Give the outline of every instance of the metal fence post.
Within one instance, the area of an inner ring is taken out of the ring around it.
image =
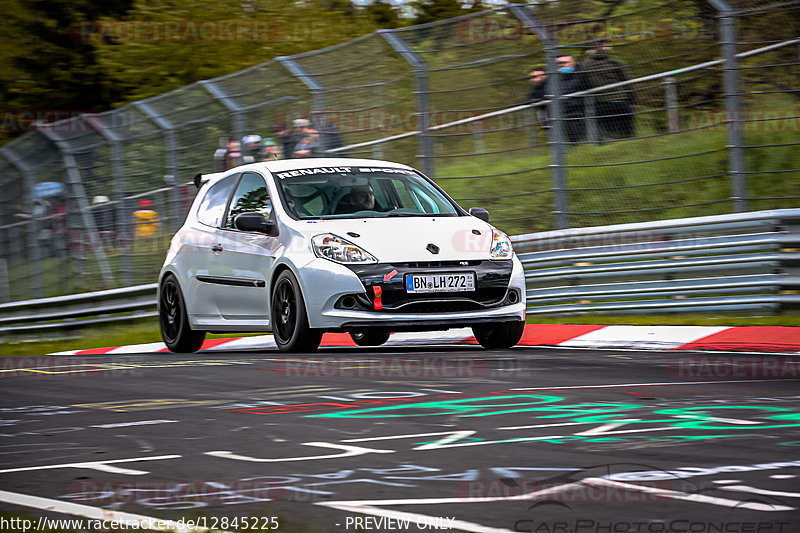
[[[18,156],[8,147],[4,147],[0,151],[9,162],[22,173],[27,194],[27,198],[28,208],[31,214],[30,222],[27,226],[28,232],[28,245],[30,253],[29,259],[31,264],[31,290],[34,297],[43,297],[43,292],[42,259],[39,239],[38,238],[40,225],[37,217],[33,215],[34,211],[34,187],[35,179],[32,169]],[[32,133],[29,135],[34,135],[37,133]]]
[[[717,9],[720,27],[720,40],[722,44],[723,68],[723,83],[724,87],[727,130],[727,141],[729,170],[731,182],[731,194],[734,212],[743,212],[747,210],[747,191],[744,158],[744,142],[740,120],[741,107],[739,74],[736,53],[736,47],[738,39],[736,26],[737,20],[732,7],[724,0],[709,0],[713,7]]]
[[[422,160],[422,167],[424,174],[435,180],[435,166],[433,141],[429,133],[430,123],[430,102],[427,63],[412,50],[405,41],[392,31],[384,29],[377,32],[408,62],[414,72],[415,84],[417,121],[419,133],[419,156]]]
[[[117,243],[122,232],[131,231],[131,208],[125,183],[124,160],[124,151],[121,137],[115,132],[107,127],[100,117],[89,115],[81,115],[81,117],[93,130],[98,132],[111,145],[111,159],[116,201],[115,206],[115,216],[116,220],[115,229]],[[131,252],[124,249],[120,256],[120,272],[122,281],[126,286],[133,283],[133,274],[131,262]]]
[[[325,108],[324,87],[318,83],[316,79],[310,74],[290,56],[282,56],[275,59],[280,63],[294,76],[300,80],[311,91],[312,101],[311,121],[318,132],[322,132],[325,112]],[[327,150],[328,146],[319,146],[323,151]],[[320,141],[328,136],[319,135]]]
[[[10,300],[10,291],[8,270],[7,266],[7,262],[5,258],[0,257],[0,303],[9,302]]]
[[[232,122],[233,134],[237,140],[241,140],[246,134],[247,125],[244,110],[239,104],[220,87],[211,80],[203,80],[198,83],[204,88],[217,100],[221,102],[230,113]]]
[[[62,140],[53,132],[45,128],[41,128],[41,133],[55,144],[61,155],[67,174],[67,182],[82,218],[83,226],[88,234],[89,240],[100,269],[103,280],[107,287],[113,287],[114,281],[102,242],[99,236],[93,215],[89,207],[78,166],[70,147],[67,142]]]
[[[663,84],[665,93],[665,100],[667,112],[667,117],[668,129],[670,133],[680,132],[680,125],[676,81],[676,77],[668,77],[663,80]]]
[[[680,118],[678,115],[678,90],[677,90],[674,77],[670,76],[661,82],[664,86],[664,100],[667,110],[667,128],[671,134],[681,131],[681,123]]]
[[[483,132],[483,125],[481,121],[476,121],[472,123],[473,134],[474,154],[481,154],[485,152],[485,146]]]
[[[552,170],[553,210],[556,229],[564,229],[569,227],[566,157],[565,152],[563,115],[562,110],[562,92],[560,80],[560,75],[557,70],[558,45],[556,32],[552,31],[531,14],[527,6],[515,4],[508,8],[522,23],[525,29],[536,35],[543,44],[546,58],[546,70],[548,75],[546,85],[546,96],[550,101],[548,106],[549,138],[549,145],[552,161],[550,165]]]
[[[594,95],[591,94],[584,97],[586,122],[587,128],[587,140],[591,142],[597,142],[601,140],[597,121],[596,107],[595,105],[596,101]]]
[[[170,195],[172,227],[175,231],[179,228],[181,221],[180,199],[178,187],[180,183],[178,161],[178,140],[176,127],[165,117],[160,114],[151,106],[144,101],[136,101],[131,104],[147,116],[163,133],[165,140],[165,146],[167,161],[166,167],[167,171],[167,176],[171,176],[172,183],[167,183],[170,188]]]
[[[547,65],[548,75],[546,88],[547,98],[551,100],[548,110],[551,126],[549,130],[549,144],[552,161],[551,166],[552,170],[553,196],[553,209],[557,229],[564,229],[569,227],[566,158],[564,139],[564,128],[562,108],[562,100],[561,77],[557,70],[557,58],[559,54],[557,45],[553,42],[548,42],[545,46],[547,58]]]

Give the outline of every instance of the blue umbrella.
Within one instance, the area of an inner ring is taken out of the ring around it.
[[[37,198],[43,198],[52,197],[60,195],[65,191],[65,187],[62,183],[49,181],[51,182],[44,182],[34,185],[33,189],[34,197]]]

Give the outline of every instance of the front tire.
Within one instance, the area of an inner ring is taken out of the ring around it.
[[[318,348],[322,335],[322,330],[310,328],[302,294],[296,278],[290,270],[285,270],[278,275],[274,285],[271,300],[271,317],[273,334],[279,350],[285,352],[313,352]]]
[[[373,329],[369,329],[351,332],[350,335],[354,342],[359,346],[379,346],[385,343],[388,339],[390,335],[390,331],[382,328],[377,328]]]
[[[200,349],[205,338],[206,332],[192,330],[189,323],[187,310],[180,286],[174,275],[168,274],[162,282],[159,292],[159,317],[161,336],[169,350],[175,353],[193,353]]]
[[[495,349],[507,349],[517,344],[520,340],[524,331],[525,322],[520,321],[508,322],[493,325],[488,325],[472,326],[473,333],[476,339],[482,347],[488,350]]]

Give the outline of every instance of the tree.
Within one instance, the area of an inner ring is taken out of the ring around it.
[[[106,109],[122,96],[112,73],[106,71],[98,62],[94,46],[73,31],[83,22],[105,16],[121,16],[130,9],[132,0],[109,0],[102,2],[87,0],[47,0],[35,2],[20,0],[9,0],[9,9],[3,26],[4,38],[11,38],[14,45],[7,48],[2,60],[2,77],[0,81],[0,94],[6,102],[29,109],[96,111]]]
[[[93,38],[101,64],[107,69],[117,72],[127,101],[136,100],[163,93],[203,79],[208,79],[235,72],[276,57],[310,51],[336,44],[373,32],[378,27],[364,12],[352,9],[351,4],[329,0],[309,0],[303,3],[290,0],[272,0],[268,3],[248,4],[248,10],[243,10],[241,0],[135,0],[133,9],[125,21],[107,21],[107,25],[99,24]]]
[[[446,19],[456,17],[483,10],[484,8],[480,0],[477,0],[465,6],[465,2],[458,0],[418,0],[411,3],[418,13],[413,24],[422,24]]]

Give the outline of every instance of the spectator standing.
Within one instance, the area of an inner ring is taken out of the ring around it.
[[[292,124],[292,129],[283,136],[283,153],[286,158],[291,158],[295,157],[296,146],[305,138],[307,133],[306,131],[310,125],[310,120],[301,118],[299,119],[295,119]]]
[[[92,204],[92,212],[96,229],[104,246],[111,246],[114,241],[115,219],[116,219],[113,205],[110,202],[108,197],[103,195],[98,195],[93,198]]]
[[[214,164],[214,172],[222,172],[227,170],[226,165],[226,159],[228,151],[229,139],[228,137],[220,137],[219,142],[219,148],[216,149],[213,156]]]
[[[617,136],[632,137],[634,133],[633,113],[634,95],[633,89],[629,86],[609,90],[594,94],[595,102],[595,107],[601,133],[605,136]],[[610,57],[611,48],[601,41],[595,48],[587,51],[587,57],[580,65],[588,88],[596,88],[615,83],[629,81],[626,65]]]
[[[133,213],[134,225],[134,241],[137,242],[141,241],[145,243],[149,243],[160,233],[161,227],[159,216],[152,206],[152,200],[144,199],[139,202],[138,209]]]
[[[572,98],[562,99],[562,112],[565,125],[564,129],[568,142],[578,142],[585,139],[585,116],[584,101],[582,97],[574,97]],[[583,90],[585,84],[584,75],[581,68],[575,62],[572,55],[566,54],[557,58],[558,71],[561,77],[561,94],[565,95]]]
[[[544,100],[546,97],[546,82],[547,76],[544,68],[540,67],[534,67],[528,75],[531,84],[531,88],[524,101],[525,104],[532,104]]]
[[[335,122],[327,116],[323,116],[320,120],[320,132],[319,137],[320,151],[324,153],[328,150],[344,147],[344,143],[341,137],[341,134]],[[349,155],[345,152],[341,151],[333,154],[327,154],[336,157],[346,157]]]
[[[271,161],[283,158],[279,148],[273,139],[268,137],[262,139],[261,146],[256,159],[258,162]]]
[[[241,143],[238,141],[229,141],[227,152],[225,156],[225,170],[241,165],[242,163]]]
[[[245,135],[242,139],[241,149],[242,157],[242,164],[246,164],[256,162],[258,153],[260,149],[260,143],[262,139],[260,135]]]
[[[304,137],[295,146],[293,157],[296,158],[305,158],[318,157],[320,148],[319,137],[319,133],[315,130],[311,128],[306,128]]]

